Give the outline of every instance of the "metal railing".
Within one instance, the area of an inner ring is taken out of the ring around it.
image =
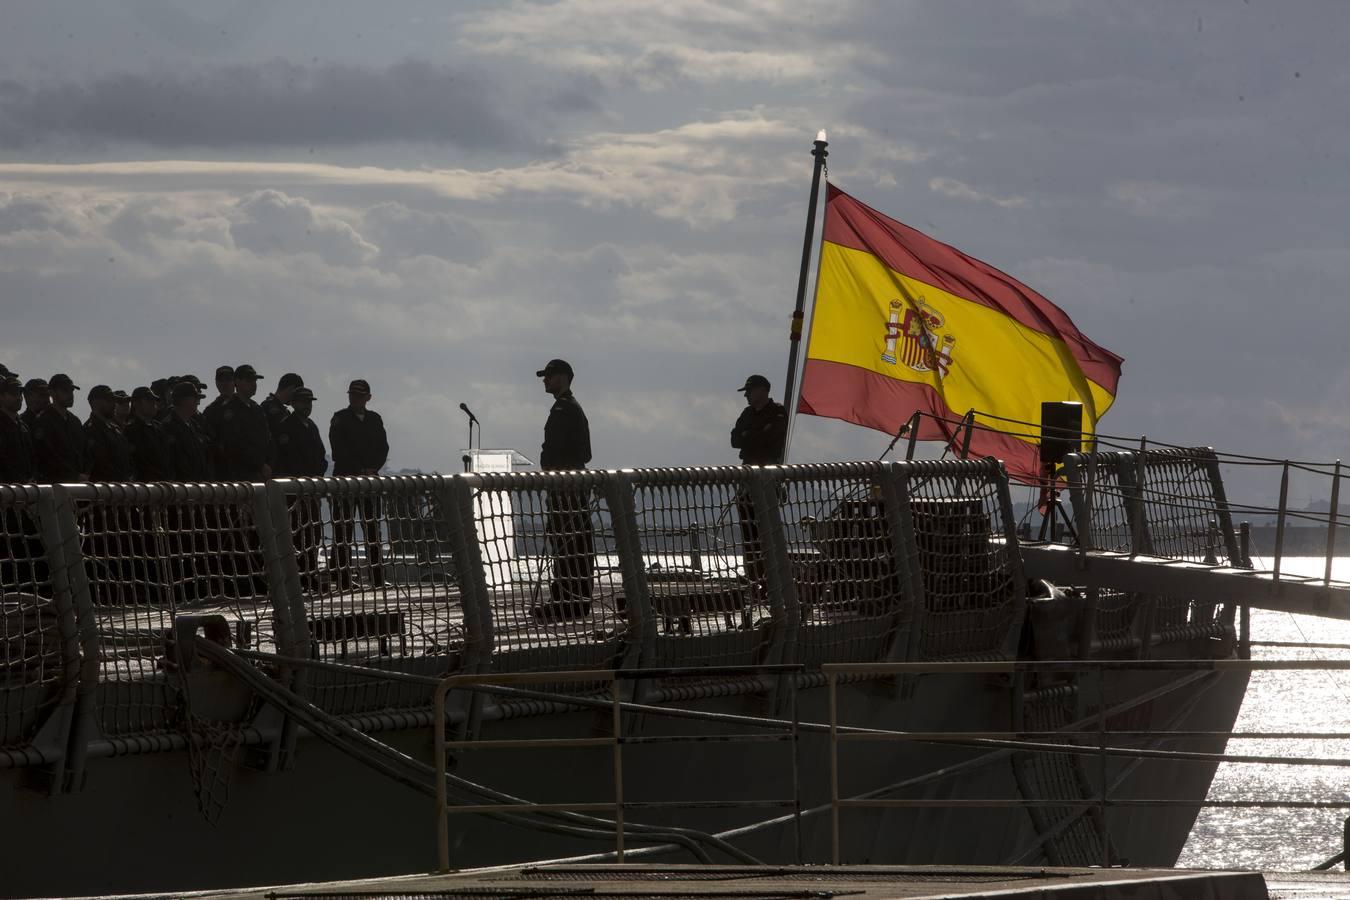
[[[828,465],[276,480],[263,484],[112,484],[0,486],[0,592],[5,603],[0,662],[0,767],[48,766],[53,790],[79,789],[87,758],[182,749],[185,698],[167,661],[174,620],[180,614],[225,616],[235,646],[290,658],[367,664],[422,675],[801,663],[814,671],[824,662],[1013,656],[1027,599],[1004,472],[996,460],[846,463]],[[282,664],[278,677],[330,713],[356,718],[430,713],[431,691],[416,683],[345,677],[340,671]],[[297,732],[285,722],[279,734],[249,738],[268,747],[269,767],[284,766]],[[948,506],[960,528],[946,527]]]
[[[851,809],[987,808],[1052,809],[1097,812],[1101,866],[1112,865],[1112,850],[1104,813],[1111,808],[1179,808],[1350,809],[1350,801],[1230,800],[1113,797],[1130,769],[1109,780],[1109,759],[1182,761],[1350,768],[1350,758],[1305,757],[1220,753],[1129,747],[1111,743],[1112,739],[1134,739],[1152,742],[1201,739],[1350,740],[1350,732],[1267,732],[1112,729],[1107,723],[1112,714],[1105,701],[1105,678],[1109,673],[1139,671],[1216,673],[1266,671],[1350,671],[1350,660],[1136,659],[1122,660],[865,663],[826,664],[829,718],[829,763],[832,864],[841,861],[840,812]],[[843,728],[839,722],[837,693],[840,677],[946,675],[962,674],[1024,676],[1042,674],[1074,674],[1093,677],[1098,708],[1084,731],[909,731]],[[1026,753],[1054,754],[1096,759],[1096,790],[1079,798],[843,798],[840,792],[840,742],[930,743]]]
[[[641,736],[625,734],[623,684],[639,678],[672,679],[796,674],[802,670],[796,664],[623,671],[609,670],[457,675],[446,678],[435,688],[433,730],[435,752],[438,865],[441,872],[450,871],[450,815],[525,812],[612,812],[616,860],[623,864],[625,856],[625,812],[631,810],[734,808],[784,808],[792,810],[797,860],[802,862],[801,808],[799,758],[799,727],[795,680],[788,678],[788,714],[775,735],[762,732]],[[781,741],[791,744],[791,771],[792,797],[788,799],[730,800],[632,801],[625,796],[623,768],[625,745],[710,741],[730,743]],[[586,802],[450,804],[446,778],[450,751],[586,748],[611,748],[613,793],[611,801]],[[610,736],[588,738],[448,739],[446,729],[447,698],[451,691],[541,683],[545,684],[576,683],[607,686],[610,708]]]

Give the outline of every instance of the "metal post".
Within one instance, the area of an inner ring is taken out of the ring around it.
[[[1240,607],[1239,630],[1239,657],[1243,659],[1251,659],[1250,638],[1250,604],[1244,603]],[[1251,568],[1250,554],[1250,522],[1244,521],[1239,524],[1238,532],[1239,542],[1239,556],[1238,565],[1247,568]]]
[[[831,670],[827,674],[830,747],[831,818],[832,849],[831,862],[836,866],[840,864],[840,848],[838,755],[837,700],[837,675]]]
[[[1141,436],[1136,469],[1135,488],[1136,499],[1133,510],[1133,526],[1131,530],[1131,558],[1137,556],[1143,548],[1145,482],[1146,436]]]
[[[918,430],[921,418],[923,414],[917,410],[913,415],[910,420],[908,440],[905,459],[909,462],[913,460],[918,439]]]
[[[1336,539],[1336,530],[1338,526],[1339,484],[1341,462],[1338,458],[1335,463],[1331,494],[1328,526],[1324,584],[1329,585],[1331,580]]]
[[[617,863],[623,864],[625,860],[624,839],[624,804],[622,750],[622,702],[619,679],[613,678],[611,682],[613,744],[614,789],[615,809],[615,850]]]
[[[449,852],[448,801],[446,782],[446,754],[445,719],[446,691],[439,687],[434,696],[433,714],[434,728],[433,740],[435,757],[438,851],[438,871],[444,873],[450,870]]]
[[[1282,472],[1277,520],[1277,526],[1272,580],[1277,590],[1280,579],[1287,508],[1290,464],[1286,460],[1282,467]]]
[[[1099,815],[1101,834],[1101,863],[1103,868],[1110,868],[1110,847],[1106,811],[1108,785],[1107,778],[1107,761],[1106,750],[1107,746],[1106,723],[1107,707],[1104,689],[1104,668],[1097,668],[1099,759],[1099,776],[1100,780],[1099,801]]]
[[[792,772],[794,811],[794,832],[796,859],[796,865],[804,865],[804,849],[801,825],[800,760],[800,719],[798,707],[798,688],[795,676],[791,681],[790,698],[792,729],[791,734],[792,748]]]
[[[702,525],[695,519],[689,525],[687,531],[689,541],[690,561],[691,567],[694,571],[699,573],[703,572],[700,530]]]
[[[794,395],[796,370],[804,320],[804,307],[808,273],[815,228],[815,221],[821,176],[828,155],[826,135],[823,129],[818,135],[812,152],[814,163],[811,188],[800,267],[796,301],[791,324],[789,361],[783,397],[783,402],[789,416],[793,416],[795,408]],[[787,448],[785,444],[784,459],[787,455]]]
[[[963,418],[962,424],[965,429],[965,434],[961,443],[960,456],[962,460],[968,459],[970,446],[975,425],[975,411],[972,407]]]

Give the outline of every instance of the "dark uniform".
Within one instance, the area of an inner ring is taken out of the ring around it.
[[[334,476],[362,475],[369,471],[377,472],[386,464],[389,448],[386,431],[381,417],[369,409],[360,414],[350,407],[335,411],[330,423],[329,444],[332,451]],[[364,498],[356,503],[349,501],[336,504],[334,519],[335,567],[341,587],[351,587],[351,548],[355,535],[355,519],[360,516],[372,581],[377,584],[382,583],[382,554],[380,540],[380,504],[377,498]],[[348,390],[369,394],[369,385],[363,380],[354,380]]]
[[[782,462],[788,423],[786,407],[770,399],[759,411],[748,405],[741,413],[731,432],[731,447],[739,449],[741,462],[748,465],[776,465]]]
[[[274,440],[279,436],[281,424],[290,414],[286,404],[277,398],[275,394],[270,394],[259,404]]]
[[[235,395],[222,404],[216,421],[206,420],[217,427],[216,440],[220,450],[222,480],[241,481],[264,481],[264,466],[270,467],[275,461],[275,448],[266,416],[259,405],[252,400]]]
[[[789,417],[784,406],[770,399],[759,410],[748,404],[739,416],[731,432],[730,439],[731,447],[739,449],[741,462],[746,465],[778,465],[783,459]],[[735,497],[741,532],[745,574],[753,592],[762,593],[765,589],[765,574],[762,545],[759,539],[757,518],[752,499],[742,491]],[[740,390],[744,392],[760,388],[767,394],[771,384],[761,375],[751,375]]]
[[[131,447],[131,457],[134,481],[151,482],[172,480],[172,461],[169,456],[164,426],[153,419],[144,420],[134,416],[124,432]]]
[[[180,482],[194,482],[211,481],[216,477],[211,463],[210,438],[193,419],[185,420],[174,411],[163,427],[163,434],[169,466],[169,475],[172,480]]]
[[[91,461],[89,475],[90,481],[105,482],[131,481],[133,477],[132,447],[128,439],[112,421],[91,415],[84,425],[87,443],[90,449]]]
[[[19,417],[12,418],[7,414],[0,412],[0,484],[21,483],[31,483],[35,474],[33,462],[33,443],[27,427]]]
[[[298,411],[286,417],[279,424],[276,436],[278,447],[278,475],[292,477],[320,477],[326,473],[328,464],[326,452],[319,430],[308,414],[314,398],[311,390],[301,387],[294,393],[298,409],[304,409],[304,416]],[[323,529],[321,500],[318,496],[301,494],[289,498],[291,527],[298,567],[303,585],[310,589],[317,588],[318,561]]]
[[[590,612],[594,564],[594,537],[588,490],[550,490],[549,495],[548,535],[553,551],[553,577],[550,583],[551,609],[536,607],[535,615],[540,618],[562,618],[582,616]],[[592,458],[588,419],[569,388],[557,394],[546,421],[539,465],[544,470],[582,470]],[[561,360],[551,360],[536,376],[543,377],[557,373],[573,375],[570,365]]]
[[[35,418],[32,432],[35,464],[39,480],[45,483],[63,483],[84,481],[88,474],[91,462],[86,432],[78,417],[54,402]]]
[[[46,593],[48,580],[45,558],[35,522],[27,510],[14,505],[0,512],[0,592]],[[0,410],[0,484],[33,482],[35,475],[32,456],[33,446],[26,426],[17,415]],[[20,390],[17,380],[9,376],[0,387],[12,396]]]
[[[293,414],[285,417],[279,425],[277,434],[278,454],[277,475],[292,477],[319,477],[325,475],[328,465],[326,450],[317,426],[310,418]]]

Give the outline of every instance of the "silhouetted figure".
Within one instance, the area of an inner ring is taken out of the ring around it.
[[[541,620],[582,617],[590,613],[594,562],[594,540],[590,509],[589,490],[549,490],[547,534],[553,555],[553,576],[551,580],[549,601],[533,608],[532,613]],[[553,359],[535,374],[542,379],[544,390],[554,398],[545,427],[545,434],[540,456],[540,467],[546,470],[583,470],[592,457],[588,419],[570,389],[574,375],[572,367],[565,360]]]
[[[349,406],[334,413],[330,423],[329,443],[333,458],[333,476],[376,476],[387,461],[389,446],[382,418],[368,407],[371,395],[369,383],[362,378],[350,382],[348,392]],[[339,587],[349,588],[355,583],[350,551],[355,539],[355,522],[359,514],[372,584],[383,584],[383,573],[380,528],[381,505],[378,498],[366,497],[359,500],[339,500],[334,503],[334,532],[335,554],[334,566]]]

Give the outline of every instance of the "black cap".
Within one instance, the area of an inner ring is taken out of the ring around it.
[[[766,377],[758,374],[753,374],[748,377],[742,387],[737,390],[743,392],[755,387],[761,387],[767,390],[770,389],[770,383]]]
[[[369,395],[371,391],[368,381],[364,379],[355,379],[349,383],[348,393],[364,394]]]
[[[173,386],[171,394],[172,402],[176,402],[187,397],[196,397],[200,399],[204,396],[195,385],[190,382],[185,381],[181,381]]]
[[[8,367],[3,364],[0,364],[0,378],[17,377]]]
[[[130,402],[130,396],[125,390],[120,389],[113,391],[113,399],[119,404],[126,404]]]
[[[132,391],[131,398],[134,401],[148,399],[157,401],[158,397],[152,388],[145,386],[139,386]]]
[[[49,390],[49,385],[47,381],[41,378],[32,378],[23,384],[23,391]]]
[[[63,373],[59,373],[52,376],[49,380],[49,386],[54,389],[59,389],[80,390],[79,386],[75,384],[69,375]]]
[[[291,396],[292,402],[301,402],[305,401],[312,402],[316,399],[311,389],[303,386],[298,386]]]
[[[570,377],[574,376],[573,370],[569,363],[561,359],[552,359],[546,364],[544,368],[536,372],[536,376],[541,378],[550,375],[560,373],[565,374]]]
[[[235,370],[232,366],[226,365],[220,365],[215,371],[215,378],[218,380],[227,377],[233,379],[236,374]]]
[[[23,386],[19,379],[11,374],[0,376],[0,393],[12,394],[22,392]]]
[[[200,389],[204,389],[207,385],[199,378],[193,374],[189,374],[178,377],[177,381],[182,382],[188,382],[194,384]]]
[[[279,380],[278,386],[278,390],[283,390],[293,387],[302,387],[304,384],[303,378],[298,374],[293,372],[289,372],[282,375]]]
[[[234,374],[237,379],[251,379],[255,380],[263,377],[249,364],[244,364],[234,367]]]
[[[88,394],[88,400],[103,399],[113,399],[113,390],[107,384],[99,384],[91,388]]]

